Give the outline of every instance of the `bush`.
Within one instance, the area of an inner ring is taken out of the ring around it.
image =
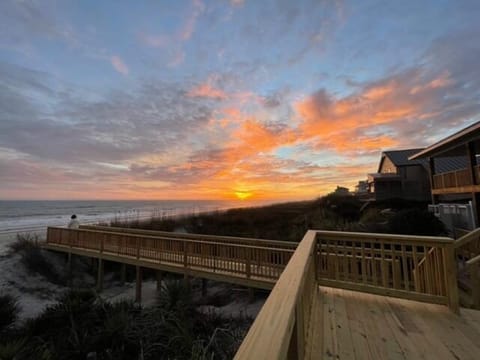
[[[0,295],[0,333],[7,329],[13,325],[14,325],[18,317],[19,311],[20,313],[20,308],[16,299],[12,296],[8,294],[3,294],[5,295]]]
[[[57,272],[51,262],[46,259],[42,250],[38,244],[38,236],[29,234],[17,234],[16,242],[9,245],[11,252],[20,254],[22,258],[22,262],[30,273],[37,273],[43,276],[53,283],[64,285],[65,281]]]
[[[26,344],[26,339],[22,338],[20,338],[20,339],[8,341],[0,344],[0,359],[3,360],[15,360],[20,358],[24,355],[23,352],[24,348]]]
[[[431,213],[425,210],[417,209],[405,209],[398,212],[391,217],[388,222],[388,231],[395,234],[416,235],[437,236],[447,234],[446,230],[442,222]]]

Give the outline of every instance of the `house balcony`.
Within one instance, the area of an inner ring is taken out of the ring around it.
[[[463,193],[480,192],[480,165],[476,165],[474,168],[474,175],[472,179],[469,169],[462,169],[433,175],[433,180],[432,193],[436,195],[440,194]]]

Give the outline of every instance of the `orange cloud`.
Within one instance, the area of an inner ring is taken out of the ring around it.
[[[220,99],[224,100],[228,98],[227,94],[221,90],[213,87],[211,85],[207,84],[201,84],[191,89],[187,94],[187,96],[192,97],[202,97],[209,98]]]

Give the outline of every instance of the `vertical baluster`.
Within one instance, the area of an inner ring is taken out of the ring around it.
[[[339,267],[338,258],[337,245],[338,243],[335,239],[333,242],[334,254],[336,255],[334,256],[335,262],[334,260],[335,268],[335,278],[338,282],[339,278]]]
[[[405,246],[403,243],[401,246],[402,260],[402,261],[401,265],[403,269],[404,285],[405,290],[409,291],[410,289],[410,284],[408,274],[408,264],[406,254]]]
[[[381,249],[381,273],[382,283],[383,287],[388,287],[387,278],[387,267],[385,255],[385,250],[384,243],[382,242],[380,243]]]
[[[361,241],[361,265],[362,281],[365,285],[367,282],[365,256],[365,245],[363,241]]]
[[[425,262],[424,260],[425,274],[425,289],[426,293],[431,294],[432,294],[432,289],[431,268],[431,262],[429,248],[428,251],[426,246],[424,246]]]
[[[343,274],[344,274],[343,279],[344,281],[348,281],[349,280],[348,257],[348,252],[346,242],[346,240],[343,240],[343,267],[344,265]]]
[[[352,249],[351,257],[350,266],[353,276],[353,280],[356,284],[358,281],[358,264],[359,266],[357,259],[357,243],[353,241],[352,240],[352,245],[351,249]]]

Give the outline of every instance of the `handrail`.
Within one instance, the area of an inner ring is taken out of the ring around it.
[[[459,238],[454,241],[454,246],[456,249],[461,247],[465,245],[474,240],[478,240],[480,237],[480,227]]]
[[[473,266],[477,264],[480,265],[480,254],[475,257],[469,260],[465,263],[467,267],[469,267]]]
[[[219,244],[229,247],[244,248],[250,249],[273,250],[279,252],[292,253],[292,249],[277,248],[273,249],[270,247],[253,245],[243,244],[229,243],[223,242],[219,243],[214,241],[208,241],[198,240],[190,238],[172,237],[157,236],[118,232],[106,231],[99,231],[88,229],[70,229],[63,227],[48,227],[48,229],[58,229],[71,231],[75,232],[86,232],[94,234],[108,234],[120,236],[125,236],[131,238],[137,238],[151,240],[169,240],[182,242],[196,244],[216,245]],[[47,238],[47,244],[48,242],[48,236]]]
[[[331,237],[337,239],[354,240],[363,240],[367,239],[370,241],[386,241],[392,243],[406,243],[413,244],[450,244],[452,241],[452,239],[448,237],[420,236],[390,234],[380,233],[371,233],[351,232],[316,230],[317,234],[323,238]]]
[[[127,233],[148,235],[157,236],[165,236],[171,238],[176,238],[200,240],[205,240],[215,242],[223,242],[249,244],[261,244],[265,246],[269,245],[277,247],[288,248],[296,248],[299,242],[291,242],[285,241],[238,237],[224,236],[200,234],[184,233],[178,233],[154,230],[147,230],[131,228],[127,228],[95,225],[81,225],[80,229],[98,230],[103,231],[121,233]]]
[[[308,328],[309,319],[311,310],[310,306],[317,287],[315,277],[313,254],[316,246],[316,231],[309,230],[299,244],[293,256],[267,299],[236,354],[234,359],[238,360],[261,359],[276,359],[297,358],[302,359],[308,334],[304,329]]]
[[[470,277],[471,286],[472,306],[477,309],[480,309],[480,255],[477,256],[467,261],[466,264]]]

